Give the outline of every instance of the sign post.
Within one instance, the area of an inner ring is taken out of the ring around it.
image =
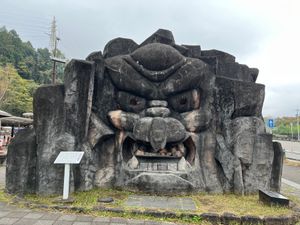
[[[67,164],[65,164],[64,173],[64,179],[63,194],[63,199],[68,199],[69,197],[69,188],[70,172],[70,164],[65,163]]]
[[[63,200],[67,200],[69,197],[69,189],[70,171],[70,164],[79,164],[84,154],[84,152],[82,151],[61,151],[54,162],[54,164],[65,164],[64,171],[64,179],[63,196]]]
[[[275,126],[274,121],[273,119],[269,119],[268,122],[269,129],[270,128],[274,128],[275,127],[274,124]]]

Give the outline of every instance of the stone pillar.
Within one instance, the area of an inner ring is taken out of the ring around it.
[[[72,136],[74,139],[74,146],[64,150],[71,151],[84,151],[85,153],[79,165],[73,167],[75,185],[75,189],[85,190],[93,188],[94,174],[96,170],[94,167],[93,154],[90,145],[87,143],[88,139],[88,133],[91,113],[94,88],[95,67],[93,62],[82,60],[71,60],[66,67],[65,72],[65,88],[64,111],[65,116],[64,129],[66,136]]]
[[[94,86],[94,68],[93,63],[88,61],[82,60],[71,60],[66,67],[65,72],[65,98],[64,102],[65,124],[65,132],[70,134],[74,136],[76,140],[77,144],[82,143],[86,141],[88,130],[89,121],[91,112],[92,101]]]
[[[32,129],[33,128],[29,129],[20,130],[9,145],[8,150],[7,158],[6,179],[6,189],[8,193],[21,195],[29,193],[35,193],[36,187],[36,139],[34,130]]]
[[[34,98],[33,106],[34,108],[34,125],[36,134],[37,148],[37,193],[40,194],[45,195],[57,193],[62,193],[63,183],[63,165],[54,165],[53,163],[61,150],[55,146],[63,131],[64,115],[64,85],[50,85],[48,86],[43,86],[37,89]]]
[[[283,162],[285,154],[284,150],[282,148],[281,144],[278,142],[273,142],[274,156],[272,167],[271,183],[270,185],[272,190],[275,191],[279,192],[281,187],[281,178],[282,174]]]

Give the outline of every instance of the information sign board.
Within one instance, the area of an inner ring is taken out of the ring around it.
[[[84,152],[82,151],[61,151],[58,156],[54,162],[54,164],[79,164],[83,156]]]

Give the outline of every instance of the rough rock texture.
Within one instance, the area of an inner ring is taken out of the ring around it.
[[[8,193],[15,193],[21,195],[28,193],[35,193],[37,185],[36,184],[36,161],[37,157],[36,152],[37,148],[36,143],[36,138],[34,130],[32,129],[26,129],[19,131],[10,144],[8,148],[7,163],[7,170],[10,172],[6,174],[6,185]]]
[[[278,142],[273,142],[274,155],[272,171],[272,176],[271,183],[270,185],[272,190],[275,191],[279,192],[280,191],[281,183],[281,177],[283,166],[283,162],[285,154],[284,150],[282,148],[281,144]]]
[[[113,57],[113,56],[129,54],[133,52],[139,46],[133,40],[124,38],[116,38],[107,43],[107,44],[104,49],[103,54],[105,58]]]
[[[65,116],[64,125],[64,137],[69,135],[75,140],[73,145],[64,150],[69,150],[85,151],[85,154],[79,166],[74,167],[75,188],[84,190],[92,188],[95,170],[93,167],[94,164],[90,146],[87,144],[89,129],[94,87],[94,81],[95,67],[93,62],[81,60],[71,60],[65,68],[65,80],[64,84],[65,88],[64,109]],[[63,138],[60,142],[64,142]]]
[[[238,194],[255,193],[258,188],[279,190],[282,167],[283,151],[278,143],[272,143],[272,136],[266,133],[261,113],[265,94],[264,85],[255,83],[258,74],[258,70],[236,62],[234,56],[218,50],[201,50],[200,45],[177,45],[171,31],[160,29],[139,45],[130,39],[122,38],[113,39],[106,45],[102,55],[101,51],[92,52],[85,60],[73,60],[65,67],[65,84],[39,87],[34,97],[34,128],[37,138],[32,131],[25,131],[19,135],[30,135],[25,138],[16,138],[10,148],[7,175],[8,179],[6,189],[11,193],[24,193],[35,192],[39,194],[61,193],[62,187],[63,167],[52,163],[60,151],[84,151],[85,153],[80,165],[74,166],[71,173],[71,190],[86,190],[96,187],[117,187],[163,193],[196,191],[218,193],[234,192]],[[22,170],[17,169],[12,162],[18,162]],[[21,144],[23,151],[17,149]],[[11,177],[17,178],[14,182]]]
[[[60,142],[61,136],[63,132],[64,116],[64,85],[50,85],[38,88],[34,96],[34,100],[33,104],[34,110],[34,125],[36,136],[37,150],[36,152],[37,156],[36,165],[37,171],[36,175],[37,185],[36,189],[38,194],[50,194],[59,193],[62,191],[63,173],[63,165],[54,165],[53,163],[61,150],[66,150],[63,145],[67,145],[67,141]],[[8,173],[10,173],[8,169]]]
[[[175,44],[175,41],[172,32],[168,30],[162,29],[160,29],[157,31],[149,37],[143,42],[139,45],[142,46],[153,43],[160,43],[164,44],[173,45]]]
[[[73,135],[78,143],[83,143],[87,135],[89,127],[89,121],[91,112],[93,91],[94,85],[94,68],[93,63],[87,61],[79,60],[71,60],[68,64],[65,69],[65,80],[64,84],[65,88],[64,109],[65,115],[65,125],[64,123],[65,132]]]
[[[227,53],[217,50],[205,50],[207,51],[202,51],[201,54],[200,59],[204,59],[203,60],[208,62],[214,69],[215,74],[219,76],[223,76],[229,78],[240,80],[242,81],[255,82],[257,78],[259,72],[258,69],[254,68],[249,68],[248,66],[240,64],[236,62],[235,61],[235,57]]]

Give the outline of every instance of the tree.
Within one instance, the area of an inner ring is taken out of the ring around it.
[[[25,112],[32,112],[32,103],[34,90],[39,86],[33,81],[24,79],[17,73],[17,71],[11,64],[7,64],[5,67],[0,68],[0,77],[4,80],[8,80],[8,86],[2,99],[0,102],[0,108],[12,114],[21,116]]]
[[[0,68],[0,103],[1,103],[5,96],[7,91],[10,84],[9,73],[6,68]]]
[[[30,42],[23,42],[20,38],[15,30],[8,31],[5,27],[0,28],[0,107],[1,109],[9,112],[14,115],[20,115],[25,112],[32,112],[32,101],[33,93],[39,84],[50,84],[52,79],[52,69],[53,63],[50,57],[52,55],[47,48],[40,48],[36,50],[33,47]],[[63,82],[64,65],[60,64],[57,67],[57,82]],[[64,58],[64,54],[57,49],[57,57]]]
[[[12,64],[16,69],[18,73],[21,77],[25,79],[32,80],[40,84],[51,84],[52,68],[52,62],[50,58],[51,54],[47,48],[39,49],[35,50],[30,42],[22,42],[16,31],[12,30],[8,32],[4,26],[0,30],[0,65],[4,66],[7,64]],[[57,65],[57,81],[62,83],[63,79],[63,75],[64,65]],[[57,49],[57,56],[64,59],[64,55]]]

